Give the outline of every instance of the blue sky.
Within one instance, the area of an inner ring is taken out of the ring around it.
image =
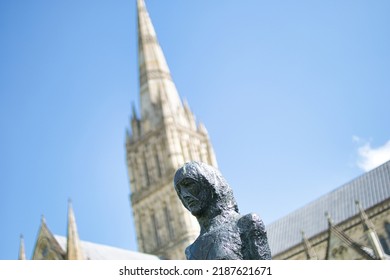
[[[197,118],[205,124],[211,137],[221,171],[232,186],[242,213],[258,212],[268,224],[356,177],[390,158],[390,78],[390,1],[302,1],[218,0],[209,1],[149,0],[147,6],[179,92],[189,103]],[[42,213],[52,233],[66,235],[67,199],[72,198],[81,239],[114,246],[136,250],[136,241],[129,201],[129,186],[125,161],[124,142],[133,100],[139,107],[135,0],[104,1],[100,0],[37,1],[0,1],[0,216],[2,228],[0,236],[0,259],[17,259],[20,233],[25,235],[27,257],[31,258]]]

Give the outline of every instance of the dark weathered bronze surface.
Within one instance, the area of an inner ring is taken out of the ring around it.
[[[271,259],[271,254],[268,243],[265,227],[260,217],[256,214],[248,214],[242,217],[239,213],[237,204],[234,198],[232,190],[226,181],[217,169],[201,162],[189,162],[179,169],[177,171],[174,178],[174,186],[180,199],[185,207],[197,218],[200,226],[200,234],[193,244],[187,247],[185,252],[188,260],[242,260]]]

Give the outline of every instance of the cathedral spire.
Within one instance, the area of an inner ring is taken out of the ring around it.
[[[366,233],[377,258],[380,259],[385,259],[385,254],[382,247],[377,234],[375,228],[373,224],[364,210],[359,201],[355,201],[356,205],[359,210],[361,221],[363,225],[364,231]]]
[[[20,235],[20,244],[19,253],[18,260],[26,260],[25,247],[24,243],[24,239],[23,235]]]
[[[69,198],[68,205],[68,213],[67,246],[67,259],[70,260],[80,260],[84,259],[84,258],[80,244],[75,217],[73,209],[71,200]]]
[[[131,130],[126,139],[126,154],[131,191],[131,202],[133,210],[138,246],[143,252],[160,256],[165,259],[181,259],[185,258],[184,252],[187,245],[194,241],[199,231],[199,226],[194,216],[189,213],[185,212],[172,186],[172,177],[175,171],[186,162],[193,160],[202,161],[216,167],[217,165],[212,146],[206,130],[203,126],[197,127],[196,119],[188,105],[183,105],[171,76],[170,71],[159,43],[155,31],[143,0],[137,0],[138,26],[138,45],[140,92],[140,110],[131,114]]]
[[[173,117],[177,110],[182,107],[181,101],[175,85],[172,80],[169,68],[161,48],[157,39],[156,33],[146,7],[144,0],[137,0],[138,20],[138,47],[140,82],[141,118],[144,122],[144,128],[145,132],[157,126],[164,118],[172,116]]]

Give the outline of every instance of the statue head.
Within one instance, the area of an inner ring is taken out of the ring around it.
[[[182,167],[176,171],[174,178],[174,186],[179,197],[183,204],[194,216],[198,217],[203,215],[208,212],[212,212],[216,214],[232,210],[238,213],[238,207],[233,195],[232,190],[226,181],[217,169],[204,163],[193,161],[187,163]]]

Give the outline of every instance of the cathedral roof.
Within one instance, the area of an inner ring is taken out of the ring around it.
[[[159,258],[153,255],[141,253],[114,247],[94,243],[85,241],[80,241],[81,247],[82,247],[85,258],[91,260],[158,260]],[[56,235],[54,236],[64,251],[66,251],[67,241],[66,237]]]
[[[390,161],[389,161],[375,169],[366,173],[359,177],[310,203],[303,207],[268,225],[267,229],[268,233],[268,238],[272,254],[274,256],[302,242],[301,231],[304,231],[308,237],[312,237],[320,233],[328,230],[328,225],[327,221],[324,217],[324,213],[327,212],[331,215],[335,224],[342,222],[358,214],[355,204],[356,200],[360,201],[363,208],[368,209],[390,198]]]

